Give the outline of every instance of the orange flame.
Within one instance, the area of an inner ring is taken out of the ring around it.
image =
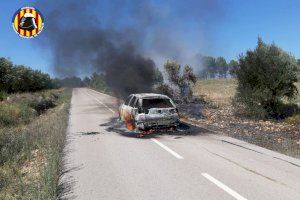
[[[131,115],[127,113],[126,112],[124,118],[125,124],[127,129],[132,131],[133,130],[135,129],[135,126],[132,119]]]

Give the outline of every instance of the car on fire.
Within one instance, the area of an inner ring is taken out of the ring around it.
[[[141,93],[137,94],[131,94],[119,108],[119,115],[121,120],[124,121],[128,129],[133,130],[144,130],[164,128],[176,128],[179,124],[179,116],[177,107],[174,103],[168,96],[160,94],[150,93]]]

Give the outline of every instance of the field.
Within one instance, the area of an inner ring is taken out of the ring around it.
[[[300,124],[300,114],[296,114],[283,120],[278,121],[276,120],[260,120],[250,119],[238,113],[232,105],[231,103],[236,91],[237,83],[236,79],[212,79],[208,80],[201,80],[197,82],[193,89],[195,96],[201,97],[206,103],[199,111],[203,117],[199,118],[192,118],[193,122],[219,133],[224,134],[270,149],[295,157],[300,158],[300,134],[299,130]],[[298,94],[297,98],[291,101],[285,100],[283,102],[297,104],[300,106],[300,94]],[[300,81],[296,85],[300,92]]]
[[[194,94],[197,96],[202,96],[206,100],[214,103],[219,106],[224,106],[229,105],[231,104],[231,100],[234,96],[236,91],[237,83],[238,82],[234,79],[211,79],[207,80],[201,80],[197,82],[194,88]],[[300,82],[297,82],[296,85],[298,89],[299,93],[296,99],[291,101],[293,102],[291,103],[297,103],[300,107]]]
[[[50,90],[33,93],[24,93],[8,95],[0,102],[0,152],[0,199],[55,199],[57,195],[57,182],[59,177],[62,151],[64,145],[66,132],[68,121],[68,113],[71,94],[70,90]]]
[[[207,80],[201,80],[197,82],[194,88],[194,94],[197,96],[202,96],[206,101],[211,102],[218,106],[230,105],[231,101],[231,100],[234,96],[236,89],[237,85],[237,81],[234,79],[211,79]]]

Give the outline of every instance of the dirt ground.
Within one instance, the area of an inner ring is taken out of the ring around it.
[[[273,150],[298,158],[300,158],[300,123],[292,123],[288,120],[274,121],[276,120],[256,120],[236,115],[230,101],[234,95],[236,87],[236,80],[232,79],[219,79],[215,80],[199,81],[194,88],[194,94],[204,100],[201,102],[188,105],[179,105],[179,109],[182,115],[183,120],[208,129],[221,134],[225,134],[238,139],[244,140],[251,143]],[[300,104],[300,96],[293,101]],[[298,88],[300,88],[300,83],[297,84]]]

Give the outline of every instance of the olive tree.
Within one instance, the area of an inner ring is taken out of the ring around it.
[[[238,82],[236,97],[236,102],[243,106],[246,111],[254,116],[265,117],[276,117],[280,116],[279,108],[282,104],[282,100],[284,97],[289,98],[293,98],[298,92],[294,83],[297,82],[297,62],[295,58],[274,44],[267,44],[263,42],[261,38],[258,38],[257,47],[253,50],[248,50],[245,55],[241,55],[239,59],[239,65],[236,67],[235,72]]]
[[[181,69],[181,65],[174,61],[167,61],[164,66],[164,67],[168,81],[172,84],[173,88],[178,90],[177,95],[179,97],[184,100],[188,100],[192,97],[193,93],[191,88],[192,84],[195,84],[197,80],[196,76],[193,71],[193,70],[190,66],[186,65],[183,69]]]

